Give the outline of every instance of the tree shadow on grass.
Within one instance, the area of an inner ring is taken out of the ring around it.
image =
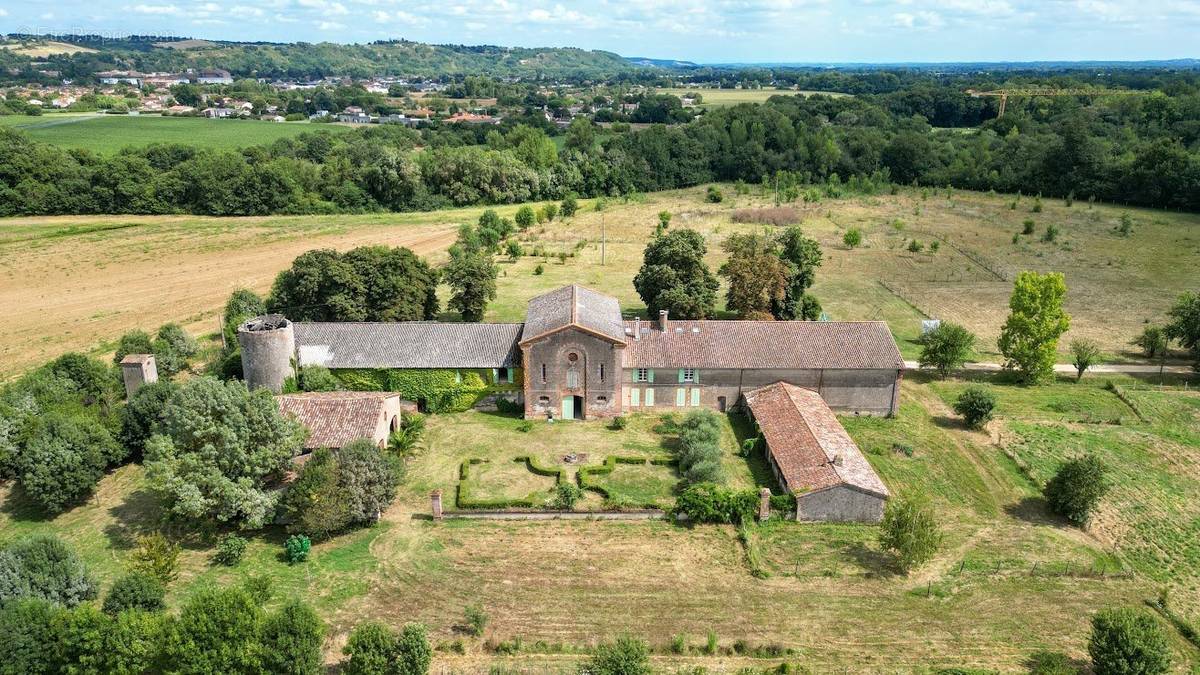
[[[846,546],[845,551],[855,562],[861,568],[865,571],[868,578],[876,578],[887,579],[899,575],[900,571],[893,557],[882,551],[869,548],[861,542],[856,542]]]
[[[34,501],[24,489],[19,481],[12,481],[9,485],[9,489],[5,499],[0,507],[0,511],[16,522],[48,522],[54,519],[58,514],[49,513]],[[84,503],[92,497],[90,495],[78,503]]]
[[[138,538],[163,530],[165,516],[160,497],[148,489],[142,488],[129,493],[122,502],[110,508],[108,513],[114,518],[113,522],[105,526],[104,531],[112,549],[130,550],[137,545]]]
[[[1069,521],[1053,512],[1050,508],[1046,499],[1041,496],[1028,496],[1004,506],[1005,513],[1014,518],[1031,524],[1067,528],[1072,526]]]

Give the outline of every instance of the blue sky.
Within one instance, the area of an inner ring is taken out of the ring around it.
[[[1200,0],[856,0],[593,0],[587,3],[564,0],[165,0],[5,0],[0,5],[0,32],[60,32],[113,34],[166,34],[236,40],[365,42],[380,39],[403,38],[424,42],[532,46],[572,46],[613,51],[628,56],[678,58],[701,62],[847,62],[1144,59],[1200,57]]]

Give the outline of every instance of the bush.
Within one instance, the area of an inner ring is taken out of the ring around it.
[[[1057,652],[1040,651],[1035,653],[1028,659],[1029,675],[1079,675],[1080,670],[1067,655]]]
[[[16,467],[24,490],[41,508],[50,513],[58,513],[88,496],[99,481],[107,465],[123,460],[127,453],[124,447],[115,441],[107,429],[93,417],[81,414],[73,416],[61,413],[52,413],[42,420],[23,451],[16,459]]]
[[[544,265],[539,263],[534,269],[533,273],[536,277],[544,274]]]
[[[311,541],[306,535],[296,534],[288,537],[285,543],[285,558],[289,564],[294,564],[306,561],[311,549]]]
[[[681,474],[688,483],[720,483],[723,479],[723,471],[721,467],[721,422],[718,414],[708,410],[699,410],[687,414],[681,422],[679,432],[679,444],[675,452]]]
[[[758,503],[758,495],[755,489],[739,490],[732,490],[710,483],[698,483],[685,488],[678,496],[674,510],[675,514],[685,514],[694,522],[723,524],[728,523],[739,524],[753,519]]]
[[[644,641],[628,636],[621,636],[613,643],[605,643],[598,646],[595,653],[581,671],[588,675],[647,675],[651,672],[648,646]]]
[[[954,411],[963,417],[967,426],[975,428],[981,427],[991,420],[995,406],[995,396],[988,390],[979,386],[969,386],[957,398],[953,407]]]
[[[843,244],[848,248],[852,249],[858,247],[862,242],[862,231],[856,228],[851,228],[843,235]]]
[[[942,535],[937,525],[933,509],[928,500],[921,497],[897,497],[889,501],[886,507],[880,529],[880,544],[883,549],[889,551],[893,554],[900,569],[907,573],[916,567],[931,559],[936,553],[942,542]]]
[[[1097,675],[1151,675],[1168,672],[1171,664],[1170,648],[1165,634],[1158,622],[1150,615],[1130,608],[1110,608],[1099,611],[1092,619],[1092,630],[1087,650],[1092,660],[1093,672]]]
[[[1144,356],[1148,358],[1154,358],[1161,355],[1167,349],[1168,343],[1168,339],[1163,328],[1159,326],[1146,326],[1143,331],[1131,344],[1140,348]]]
[[[144,449],[145,443],[153,433],[157,425],[161,423],[167,403],[177,389],[176,385],[168,381],[161,381],[144,385],[138,389],[123,410],[120,438],[123,445],[136,457],[140,457]]]
[[[324,624],[309,605],[296,601],[291,601],[266,618],[262,626],[262,667],[264,672],[300,675],[323,672],[322,646],[325,632]]]
[[[710,203],[719,203],[723,201],[723,193],[715,186],[709,186],[706,191],[706,201]]]
[[[156,578],[164,585],[176,579],[178,574],[180,546],[169,541],[161,532],[138,537],[137,546],[130,556],[130,569]]]
[[[618,431],[626,429],[628,425],[628,419],[623,416],[618,416],[613,418],[610,424],[610,428],[613,430]]]
[[[164,633],[162,648],[163,663],[186,665],[188,673],[233,673],[262,672],[262,650],[260,634],[262,623],[262,609],[241,589],[204,589],[192,596],[185,604],[176,618],[168,623]]]
[[[400,462],[393,454],[381,450],[368,440],[357,440],[336,451],[321,449],[315,452],[283,497],[281,509],[288,521],[288,529],[293,532],[302,532],[318,539],[324,539],[352,526],[374,522],[394,498],[401,472]]]
[[[488,621],[488,616],[479,605],[468,605],[465,610],[465,623],[467,628],[471,635],[478,636],[482,635]]]
[[[327,368],[317,365],[307,365],[299,369],[297,385],[300,391],[307,392],[324,392],[341,390],[342,382]]]
[[[36,673],[53,673],[65,671],[67,664],[63,663],[57,645],[62,633],[61,622],[67,611],[45,600],[26,599],[5,604],[0,603],[0,635],[4,635],[4,659],[0,671],[6,675],[21,675]]]
[[[976,337],[963,326],[943,320],[938,326],[922,335],[920,339],[922,350],[919,363],[921,368],[933,368],[944,379],[953,370],[961,367],[970,356]]]
[[[921,252],[924,248],[923,244],[917,240],[913,239],[908,243],[907,250],[910,252],[917,253]]]
[[[238,564],[242,558],[245,552],[248,543],[246,539],[235,534],[230,533],[225,535],[219,540],[216,551],[213,555],[213,561],[218,564],[226,566],[234,566]]]
[[[578,201],[576,196],[572,193],[566,196],[562,201],[560,207],[561,214],[565,218],[570,218],[578,211]]]
[[[388,675],[394,672],[390,667],[396,648],[396,639],[389,629],[376,622],[366,622],[358,625],[353,629],[343,650],[343,654],[350,658],[342,664],[342,672],[346,675]]]
[[[165,609],[165,589],[161,581],[154,577],[143,573],[133,572],[123,576],[114,583],[103,603],[103,611],[107,614],[114,616],[124,611],[133,609],[156,613]]]
[[[129,354],[153,354],[153,346],[151,338],[145,331],[139,330],[132,330],[123,334],[118,341],[114,354],[113,363],[118,364]]]
[[[69,607],[96,598],[98,585],[77,555],[63,542],[54,536],[38,536],[16,542],[0,550],[0,607],[20,599],[36,599]]]
[[[1032,235],[1035,231],[1036,225],[1034,219],[1024,219],[1023,225],[1022,234],[1027,235]]]
[[[1053,224],[1048,224],[1041,240],[1046,243],[1051,243],[1057,240],[1059,229]]]
[[[536,216],[533,208],[528,205],[522,205],[517,211],[515,215],[515,223],[522,231],[536,223]]]
[[[273,595],[272,581],[270,576],[263,574],[261,575],[251,575],[245,578],[242,584],[242,590],[247,593],[256,604],[260,606],[264,605],[270,600]]]
[[[1091,514],[1110,486],[1106,476],[1107,469],[1103,462],[1093,455],[1086,456],[1070,460],[1063,464],[1045,487],[1045,496],[1052,510],[1078,525],[1086,524]]]

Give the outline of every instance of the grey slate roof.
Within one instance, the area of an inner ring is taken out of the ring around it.
[[[633,322],[625,322],[628,333],[623,366],[627,368],[800,369],[903,369],[903,360],[886,323],[879,321],[844,322],[780,321],[743,321],[671,320],[666,332],[659,330],[656,323],[643,321],[640,339],[633,339]]]
[[[495,368],[519,366],[520,360],[517,345],[524,324],[408,322],[389,323],[295,323],[295,340],[301,365],[321,365],[330,368]]]
[[[533,298],[528,304],[526,320],[521,338],[523,342],[571,325],[605,337],[619,343],[625,343],[625,333],[618,302],[615,298],[578,285],[570,285]]]

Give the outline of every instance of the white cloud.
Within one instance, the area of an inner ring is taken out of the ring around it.
[[[905,12],[897,13],[893,15],[893,24],[899,27],[914,29],[930,29],[939,28],[945,25],[945,21],[940,14],[930,11],[918,11],[913,13]]]
[[[230,8],[229,14],[236,17],[261,17],[265,15],[265,12],[261,9],[256,7],[240,5]]]
[[[337,22],[329,21],[321,21],[314,25],[322,31],[332,31],[346,29],[345,25]]]
[[[148,15],[178,15],[183,12],[177,5],[162,5],[138,4],[128,9],[136,13]]]
[[[3,17],[8,16],[8,12],[4,8],[0,8],[0,17]]]

